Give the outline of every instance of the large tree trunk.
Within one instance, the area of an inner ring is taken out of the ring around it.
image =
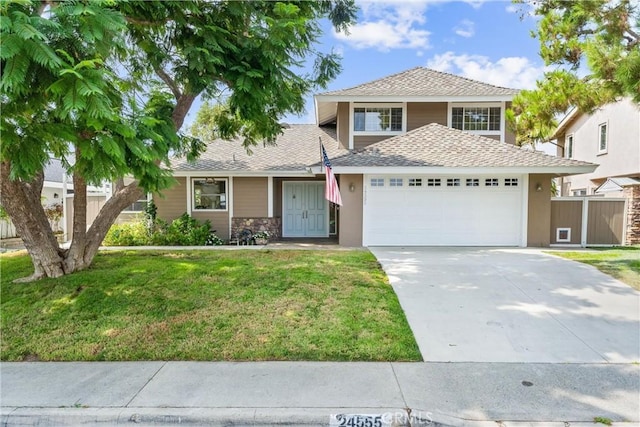
[[[2,204],[20,235],[31,258],[34,268],[33,275],[16,281],[24,282],[35,280],[45,277],[58,277],[84,269],[90,266],[106,234],[124,208],[140,199],[144,193],[136,182],[126,185],[118,185],[115,193],[104,205],[88,230],[86,226],[87,206],[86,182],[82,176],[74,174],[74,201],[73,238],[69,250],[60,248],[40,201],[44,177],[43,171],[30,183],[18,180],[10,180],[11,161],[5,161],[0,164],[0,191]],[[180,129],[189,110],[197,96],[192,94],[179,94],[172,118],[175,128]]]
[[[86,225],[87,209],[86,183],[82,177],[74,176],[74,212],[73,225],[74,235],[70,248],[66,250],[60,247],[49,223],[40,200],[44,176],[43,171],[31,182],[10,179],[10,162],[6,161],[0,165],[0,189],[2,196],[2,204],[11,219],[23,241],[33,263],[34,272],[31,276],[16,280],[22,283],[46,277],[55,278],[87,268],[97,253],[100,245],[110,227],[123,209],[142,197],[143,190],[135,183],[119,188],[102,208],[88,231]]]
[[[11,167],[10,162],[6,161],[0,165],[0,189],[2,193],[2,204],[12,221],[25,246],[31,257],[34,268],[34,272],[32,276],[19,280],[24,281],[34,280],[44,277],[59,277],[65,274],[63,263],[64,251],[60,249],[44,211],[40,199],[44,177],[43,171],[31,182],[27,182],[19,180],[11,180],[9,176]]]
[[[74,271],[78,271],[86,268],[90,266],[103,240],[110,228],[124,208],[130,205],[141,198],[145,192],[134,182],[126,186],[119,187],[110,199],[102,207],[89,229],[86,228],[86,189],[85,187],[84,214],[84,222],[75,225],[75,221],[82,221],[82,218],[76,216],[77,207],[74,203],[74,234],[72,243],[68,254],[66,258],[65,263],[68,269]],[[81,239],[77,240],[76,235],[76,226],[80,226],[85,226],[81,232]]]

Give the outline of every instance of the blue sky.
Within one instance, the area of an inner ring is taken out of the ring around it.
[[[357,24],[351,28],[349,35],[335,33],[328,22],[323,23],[324,33],[318,49],[325,52],[333,50],[342,54],[343,72],[329,86],[327,90],[346,88],[419,66],[423,66],[502,86],[522,89],[535,87],[535,80],[543,75],[544,65],[538,54],[539,48],[538,41],[529,34],[536,24],[534,18],[526,14],[522,20],[522,5],[514,5],[509,1],[485,0],[454,1],[440,0],[390,1],[355,1],[360,8]],[[307,99],[307,113],[299,117],[291,116],[283,119],[289,123],[311,123],[315,122],[312,95]],[[194,116],[198,106],[194,106],[187,120],[188,124]]]

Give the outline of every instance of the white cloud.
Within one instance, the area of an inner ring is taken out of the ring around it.
[[[533,89],[537,79],[542,78],[545,68],[541,65],[537,66],[525,57],[504,57],[492,63],[487,56],[462,54],[457,55],[450,51],[440,55],[436,55],[427,62],[426,66],[433,69],[463,76],[472,79],[500,86],[521,89]]]
[[[512,3],[511,3],[504,9],[509,13],[518,13],[520,9],[518,6]]]
[[[358,49],[374,48],[384,52],[394,49],[402,48],[407,49],[429,49],[429,32],[419,27],[426,22],[425,13],[428,4],[424,2],[367,2],[361,4],[362,22],[350,27],[350,35],[334,32],[334,37]]]
[[[475,9],[479,9],[483,4],[486,1],[484,0],[464,0],[464,2],[468,4]]]
[[[458,35],[462,37],[468,38],[472,37],[475,33],[475,26],[474,22],[467,19],[463,19],[454,29],[454,32]]]

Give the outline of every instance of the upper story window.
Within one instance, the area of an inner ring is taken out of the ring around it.
[[[566,138],[565,151],[565,157],[569,159],[573,158],[573,154],[574,136],[569,134]]]
[[[471,106],[469,107],[453,107],[451,116],[453,128],[466,131],[501,131],[501,107],[481,107]]]
[[[599,154],[603,154],[607,152],[608,148],[607,127],[607,123],[603,123],[598,126],[598,152]]]
[[[227,210],[227,183],[226,179],[205,178],[197,178],[192,181],[193,210]]]
[[[403,109],[400,107],[356,107],[354,110],[354,132],[401,132],[403,127]]]

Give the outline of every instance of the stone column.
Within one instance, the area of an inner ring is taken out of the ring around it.
[[[627,201],[627,211],[626,234],[626,245],[635,245],[640,244],[640,184],[624,187],[623,193]]]

